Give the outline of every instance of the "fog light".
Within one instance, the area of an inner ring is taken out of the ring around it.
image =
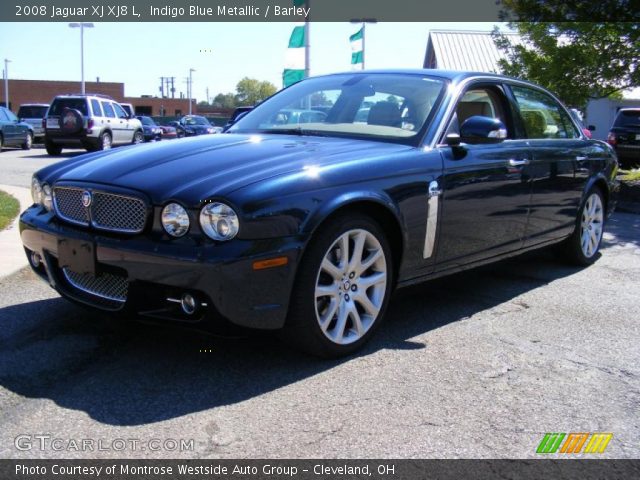
[[[181,307],[184,313],[188,315],[192,315],[198,307],[198,303],[196,299],[190,294],[187,293],[182,295],[181,302]]]

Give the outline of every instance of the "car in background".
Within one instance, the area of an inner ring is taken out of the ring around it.
[[[88,151],[106,150],[119,145],[144,143],[144,135],[141,122],[127,114],[120,104],[110,97],[98,94],[59,95],[54,98],[48,110],[45,120],[45,145],[48,155],[59,155],[63,148],[84,148]]]
[[[570,108],[569,111],[571,115],[574,120],[580,127],[582,131],[586,138],[591,139],[592,137],[592,131],[596,128],[592,126],[587,127],[584,122],[583,117],[580,111],[574,108]]]
[[[128,103],[119,103],[120,105],[127,114],[131,117],[137,116],[135,114],[135,109],[132,104]]]
[[[186,136],[187,136],[186,131],[183,125],[178,121],[173,120],[175,121],[171,121],[167,122],[167,126],[172,127],[176,130],[176,134],[177,138],[182,138]]]
[[[29,150],[33,144],[34,132],[33,127],[29,124],[25,122],[21,122],[13,112],[5,107],[0,107],[0,151],[5,147],[20,147],[25,150]]]
[[[242,327],[276,330],[293,346],[323,357],[347,356],[363,346],[380,327],[394,289],[514,256],[537,248],[555,246],[572,263],[586,267],[597,260],[606,221],[614,209],[618,187],[616,154],[606,142],[586,139],[566,109],[549,91],[528,82],[498,75],[432,70],[364,71],[307,78],[273,95],[239,120],[223,135],[205,135],[190,140],[103,153],[48,165],[32,177],[33,204],[20,217],[20,235],[33,271],[63,296],[102,311],[119,312],[162,323],[188,323],[205,329],[230,322]],[[322,97],[332,99],[332,106],[324,121],[290,124],[274,123],[280,112],[291,112]],[[354,119],[366,101],[369,111],[365,124]]]
[[[177,129],[173,126],[169,125],[159,125],[160,130],[161,128],[162,134],[162,138],[165,139],[170,139],[181,138],[179,137],[178,136]]]
[[[179,123],[183,127],[186,136],[195,136],[199,135],[219,133],[218,127],[214,127],[205,117],[196,115],[186,115],[180,119]]]
[[[629,168],[640,166],[640,108],[624,108],[620,109],[608,134],[607,140],[610,145],[614,147],[622,167]]]
[[[154,141],[161,141],[163,134],[163,132],[160,126],[156,124],[154,120],[150,117],[146,116],[135,116],[141,122],[143,130],[144,138],[145,142]]]
[[[327,114],[321,111],[315,110],[291,109],[283,109],[276,113],[270,121],[276,125],[291,125],[324,122],[327,116]]]
[[[222,132],[226,132],[229,128],[245,114],[252,110],[255,106],[243,106],[236,108],[227,122],[223,127]]]
[[[49,105],[47,104],[34,103],[32,104],[24,104],[20,105],[17,116],[21,121],[27,123],[32,126],[34,137],[33,139],[34,143],[42,143],[44,140],[44,132],[43,119],[45,118]]]

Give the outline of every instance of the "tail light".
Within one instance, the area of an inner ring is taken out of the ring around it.
[[[94,125],[94,121],[93,118],[89,118],[87,122],[87,129],[92,129]]]
[[[615,133],[611,132],[609,132],[607,139],[607,141],[610,145],[615,146],[617,143],[617,137]]]

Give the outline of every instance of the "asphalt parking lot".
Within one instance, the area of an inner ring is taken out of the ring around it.
[[[0,280],[0,458],[190,457],[243,458],[293,457],[358,458],[532,458],[545,432],[611,432],[614,436],[602,458],[640,458],[640,305],[640,216],[617,212],[609,222],[600,259],[592,267],[580,269],[563,265],[547,250],[398,292],[391,304],[386,323],[361,354],[338,361],[322,361],[288,350],[270,336],[222,340],[187,331],[118,323],[66,302],[27,269]],[[32,172],[52,161],[41,148],[27,152],[6,150],[0,153],[0,183],[27,187]],[[73,449],[73,445],[87,439],[102,443],[103,451]],[[37,434],[59,439],[54,449],[50,441],[36,439]],[[192,449],[171,449],[182,440]]]

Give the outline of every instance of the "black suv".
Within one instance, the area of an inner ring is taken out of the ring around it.
[[[141,143],[145,140],[141,122],[124,111],[120,104],[108,96],[86,94],[88,95],[62,95],[55,97],[50,106],[44,120],[45,132],[45,145],[48,155],[59,155],[63,148],[84,148],[88,151],[105,150],[117,145]]]
[[[615,148],[621,166],[626,168],[640,165],[640,108],[624,108],[619,111],[612,127],[609,132],[607,142]]]

